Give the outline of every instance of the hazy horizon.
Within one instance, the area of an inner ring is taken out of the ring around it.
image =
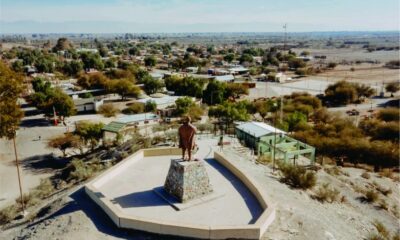
[[[46,0],[0,0],[0,33],[123,33],[127,32],[140,33],[158,33],[229,32],[282,32],[284,23],[288,23],[288,31],[295,32],[378,31],[399,31],[399,4],[397,0],[383,0],[379,1],[369,0],[355,0],[351,1],[339,0],[312,0],[304,1],[288,0],[282,1],[256,0],[243,1],[237,0],[222,0],[218,1],[206,0],[106,0],[60,0],[56,1]]]

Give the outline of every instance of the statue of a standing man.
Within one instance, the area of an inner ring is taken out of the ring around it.
[[[191,153],[195,146],[195,141],[196,127],[191,124],[191,119],[188,115],[187,117],[185,117],[183,121],[183,125],[179,127],[179,147],[182,148],[182,158],[185,162],[186,161],[185,157],[185,153],[187,149],[188,155],[188,161],[191,161]]]

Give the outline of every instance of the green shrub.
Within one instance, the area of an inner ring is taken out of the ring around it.
[[[87,179],[94,175],[97,172],[104,168],[103,167],[98,161],[92,161],[92,163],[86,163],[84,162],[80,159],[75,159],[71,161],[71,166],[73,169],[70,173],[69,177],[71,181],[72,180],[82,181]]]
[[[327,202],[331,203],[339,200],[339,193],[340,193],[337,189],[329,187],[329,183],[325,183],[321,186],[319,186],[319,187],[315,192],[314,198],[321,202]]]
[[[289,164],[281,162],[278,162],[278,166],[280,171],[281,177],[281,181],[295,188],[308,189],[314,187],[316,183],[317,178],[315,173],[311,171],[309,171],[302,167]]]

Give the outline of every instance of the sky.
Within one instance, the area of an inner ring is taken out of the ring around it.
[[[386,31],[399,30],[400,9],[398,0],[0,0],[0,33],[119,33],[130,32],[134,33],[149,32],[273,32],[282,31],[282,26],[287,22],[289,31],[296,32],[323,31]]]

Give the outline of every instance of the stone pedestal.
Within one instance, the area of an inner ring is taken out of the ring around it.
[[[169,170],[164,186],[164,190],[169,194],[173,196],[182,203],[186,202],[193,199],[200,198],[212,192],[212,189],[206,169],[203,161],[184,161],[180,160],[171,160],[171,164]]]

